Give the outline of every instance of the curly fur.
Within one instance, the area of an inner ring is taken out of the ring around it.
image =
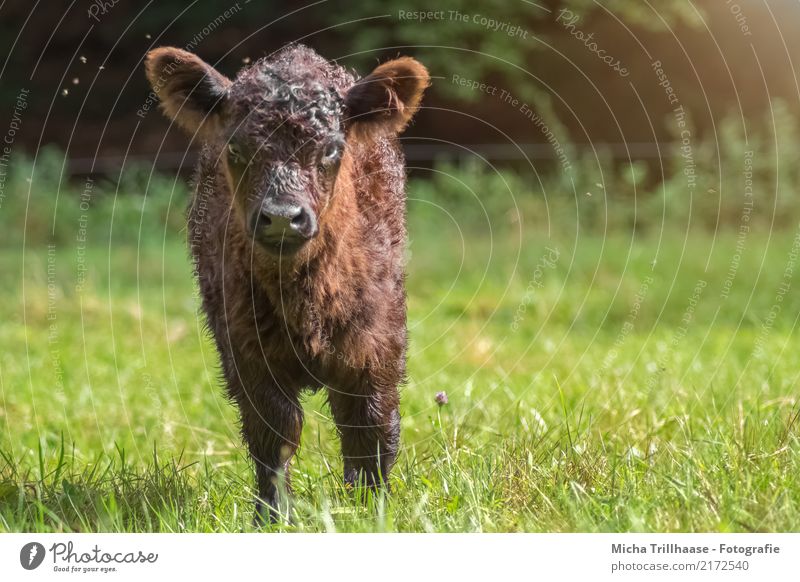
[[[231,83],[194,56],[188,73],[180,72],[179,93],[161,92],[167,114],[175,118],[181,108],[189,110],[195,130],[212,121],[215,131],[207,133],[188,216],[188,236],[208,324],[216,342],[229,395],[240,409],[243,435],[255,463],[260,503],[270,507],[273,519],[279,501],[275,481],[277,471],[286,471],[301,436],[303,414],[299,399],[302,389],[325,389],[341,437],[346,483],[376,485],[387,477],[399,446],[399,385],[404,381],[407,339],[403,258],[406,239],[404,162],[395,135],[410,119],[428,82],[427,71],[413,59],[399,59],[397,69],[387,63],[377,70],[379,82],[369,76],[362,81],[305,47],[296,44],[243,70]],[[309,205],[319,220],[319,233],[292,256],[268,252],[254,241],[247,227],[249,214],[259,207],[270,188]],[[329,175],[318,164],[320,150],[340,141],[345,147],[335,172]],[[243,162],[232,161],[228,149],[231,144],[247,153]],[[206,96],[222,90],[222,106],[210,108]],[[194,100],[188,78],[202,89],[199,100]],[[148,74],[153,82],[155,67],[149,58]],[[167,48],[155,56],[163,63]]]

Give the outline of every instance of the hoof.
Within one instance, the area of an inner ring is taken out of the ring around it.
[[[256,528],[260,528],[278,523],[279,519],[279,512],[269,504],[259,499],[255,503],[255,509],[253,519],[253,526]]]

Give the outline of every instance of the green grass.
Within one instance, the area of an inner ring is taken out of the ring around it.
[[[569,228],[550,237],[495,220],[491,235],[437,213],[412,210],[409,274],[410,381],[402,390],[402,449],[391,477],[393,494],[360,502],[342,487],[337,438],[322,395],[307,396],[302,446],[293,466],[295,496],[293,522],[274,527],[283,531],[784,531],[800,529],[797,376],[800,366],[794,330],[800,307],[800,294],[785,293],[773,325],[764,327],[788,262],[794,233],[750,234],[728,297],[720,298],[736,246],[735,233],[706,234],[678,229],[657,233],[579,234]],[[170,231],[135,244],[109,242],[108,224],[95,224],[85,254],[86,282],[79,292],[76,242],[58,243],[51,252],[41,243],[0,252],[0,465],[0,531],[243,531],[251,528],[252,472],[239,438],[235,411],[222,394],[213,346],[202,330],[197,299],[180,234]],[[558,249],[558,259],[535,270],[547,247]],[[444,389],[450,402],[439,409],[433,396]],[[700,280],[708,282],[696,302],[690,299]]]
[[[360,501],[342,487],[338,441],[322,393],[305,398],[306,425],[293,469],[295,496],[291,523],[274,526],[281,531],[790,531],[800,530],[798,354],[795,329],[799,315],[796,197],[758,198],[748,236],[737,239],[742,203],[736,157],[724,193],[710,172],[701,174],[697,193],[688,205],[679,174],[664,192],[635,193],[623,173],[599,186],[592,168],[582,168],[575,193],[555,176],[546,181],[547,207],[535,184],[518,174],[493,175],[477,167],[443,168],[429,181],[413,181],[410,188],[409,309],[409,382],[402,390],[402,450],[390,478],[393,494]],[[252,470],[239,437],[236,412],[224,396],[213,346],[203,329],[183,238],[184,182],[133,168],[116,183],[96,181],[87,210],[79,205],[84,185],[61,182],[59,153],[45,150],[35,169],[18,160],[0,199],[0,506],[0,531],[242,531],[251,529]],[[439,408],[433,397],[446,390],[450,403]]]

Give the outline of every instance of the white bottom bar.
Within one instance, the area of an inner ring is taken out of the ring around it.
[[[768,580],[772,581],[797,580],[800,534],[6,534],[0,535],[0,580],[38,580],[92,578],[115,580],[177,579],[181,576],[201,576],[197,579],[244,580],[244,575],[260,579],[345,581],[506,580],[551,580],[580,576],[587,580]]]

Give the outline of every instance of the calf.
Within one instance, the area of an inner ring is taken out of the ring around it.
[[[185,130],[205,142],[188,213],[188,236],[207,321],[216,343],[229,396],[238,405],[244,438],[255,466],[257,484],[256,519],[278,519],[278,475],[288,476],[289,462],[299,444],[303,419],[300,391],[324,387],[341,438],[345,484],[377,487],[386,479],[397,452],[400,426],[398,386],[404,379],[407,338],[403,259],[406,240],[404,161],[395,139],[415,114],[430,79],[424,66],[407,56],[384,63],[360,80],[303,45],[294,45],[245,68],[232,81],[193,54],[174,48],[157,48],[146,56],[146,74],[166,114]]]

